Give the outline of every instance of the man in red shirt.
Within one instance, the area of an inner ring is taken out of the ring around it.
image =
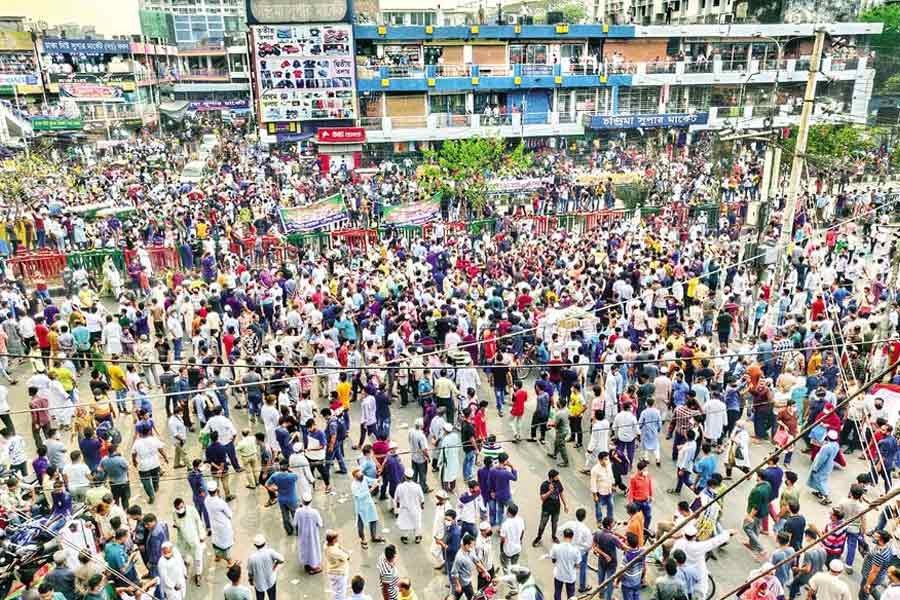
[[[523,382],[520,380],[516,382],[516,390],[513,394],[510,414],[512,417],[512,427],[514,434],[514,442],[521,442],[520,430],[524,415],[525,406],[528,396],[527,392],[523,387]]]
[[[647,467],[649,463],[645,460],[640,460],[637,465],[637,472],[629,478],[627,497],[628,501],[637,505],[644,514],[644,525],[646,529],[650,529],[651,513],[651,504],[653,496],[652,480],[646,472]]]
[[[43,362],[47,366],[47,361],[51,353],[50,334],[50,330],[44,321],[44,317],[39,315],[35,317],[35,335],[38,347],[41,353]]]

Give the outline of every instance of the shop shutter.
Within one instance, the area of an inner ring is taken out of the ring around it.
[[[506,45],[476,45],[472,47],[473,57],[473,63],[479,65],[506,65]]]
[[[386,108],[387,116],[392,117],[421,116],[425,116],[425,95],[419,94],[417,95],[388,95],[386,99]]]

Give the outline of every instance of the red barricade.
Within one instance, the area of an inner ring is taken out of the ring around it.
[[[65,268],[67,263],[66,255],[62,253],[48,250],[41,250],[34,252],[19,253],[7,260],[7,268],[16,278],[20,278],[27,282],[35,282],[42,279],[46,281],[55,280],[61,277],[62,272]]]
[[[375,244],[377,241],[377,231],[373,229],[349,229],[345,230],[338,230],[330,232],[333,240],[341,240],[352,249],[364,249],[370,244]]]
[[[176,270],[180,269],[181,265],[180,256],[175,248],[163,246],[147,246],[145,249],[150,260],[151,269],[155,272],[159,271]],[[126,250],[123,252],[126,265],[130,265],[133,261],[137,260],[138,250]]]

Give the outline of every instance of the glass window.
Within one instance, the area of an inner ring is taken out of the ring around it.
[[[525,52],[526,46],[523,44],[511,44],[509,47],[509,60],[510,64],[522,64],[525,60]]]
[[[449,94],[447,95],[432,95],[429,97],[430,113],[439,113],[466,114],[465,106],[466,94]]]
[[[592,89],[588,90],[577,90],[575,98],[575,110],[579,112],[593,112],[597,110],[596,103],[596,97],[595,90]]]
[[[433,25],[435,16],[434,13],[428,12],[410,12],[410,24],[420,26]]]
[[[547,47],[543,44],[529,44],[527,47],[526,62],[529,64],[547,64]]]
[[[384,19],[386,24],[393,25],[404,25],[405,13],[399,12],[384,12]]]
[[[583,53],[585,47],[581,44],[562,44],[561,49],[561,58],[568,59],[575,61],[579,60]]]
[[[618,113],[623,114],[648,114],[657,113],[659,109],[659,100],[660,88],[656,87],[633,87],[631,88],[621,88],[619,94]]]

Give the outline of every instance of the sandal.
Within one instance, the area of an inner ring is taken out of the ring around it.
[[[421,543],[422,539],[422,536],[416,536],[414,540],[415,543],[417,544]]]
[[[360,542],[362,548],[364,549],[368,549],[368,542],[364,539],[363,538]]]
[[[386,541],[385,538],[381,537],[375,537],[377,538],[373,538],[372,541],[374,543],[383,543]]]

